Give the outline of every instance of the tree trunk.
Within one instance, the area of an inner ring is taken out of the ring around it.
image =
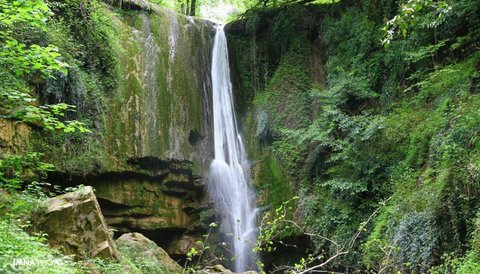
[[[191,3],[190,14],[188,15],[195,16],[196,6],[196,0],[191,0]]]

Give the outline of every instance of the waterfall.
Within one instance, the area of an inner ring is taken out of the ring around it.
[[[256,212],[253,193],[250,188],[250,181],[249,177],[250,169],[243,143],[237,128],[230,77],[227,42],[223,27],[218,27],[214,42],[211,74],[212,72],[213,106],[214,128],[214,159],[210,167],[209,181],[208,185],[213,198],[224,215],[224,225],[230,234],[235,258],[235,271],[240,272],[253,268],[255,259],[251,250],[256,241]]]

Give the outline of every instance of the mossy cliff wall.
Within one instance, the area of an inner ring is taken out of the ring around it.
[[[119,30],[119,72],[118,86],[112,95],[107,97],[104,130],[106,157],[105,172],[113,176],[100,176],[93,184],[104,209],[107,222],[121,232],[139,231],[157,241],[172,255],[185,255],[201,234],[198,230],[201,226],[199,214],[205,204],[201,178],[207,169],[211,155],[210,67],[212,40],[214,33],[213,25],[209,22],[182,16],[165,9],[153,7],[151,11],[129,13],[114,18],[114,24]]]
[[[410,26],[406,36],[398,35],[386,48],[381,42],[386,18],[394,18],[401,4],[397,1],[342,1],[335,4],[321,5],[286,5],[276,8],[261,8],[251,11],[226,27],[235,93],[249,153],[254,163],[253,174],[259,196],[259,205],[275,208],[294,195],[301,196],[291,216],[311,234],[322,236],[310,238],[313,248],[324,258],[335,256],[336,246],[322,237],[332,239],[341,246],[348,246],[356,232],[362,231],[348,253],[331,261],[325,270],[343,272],[400,272],[405,273],[448,272],[455,267],[459,273],[478,273],[480,252],[478,248],[479,198],[479,93],[478,14],[478,1],[450,1],[452,13],[437,27],[426,27],[438,10],[434,6],[421,11],[419,24]],[[286,264],[273,254],[267,254],[264,261],[267,267]]]
[[[214,31],[212,23],[178,15],[166,9],[154,8],[152,12],[139,12],[126,14],[114,22],[120,31],[119,39],[121,43],[118,87],[115,93],[107,99],[108,110],[105,116],[105,141],[108,158],[107,171],[130,170],[127,160],[136,158],[153,157],[164,160],[190,161],[194,164],[195,173],[200,175],[210,156],[209,145],[211,139],[209,134],[210,108],[210,65],[212,42]]]
[[[57,169],[48,177],[52,183],[65,185],[88,184],[94,187],[108,225],[120,233],[127,232],[141,232],[157,242],[172,255],[184,256],[202,233],[201,211],[208,209],[208,202],[205,196],[203,179],[213,153],[210,69],[212,45],[215,32],[214,24],[208,21],[183,16],[152,4],[145,8],[130,9],[128,5],[121,9],[101,3],[78,1],[74,2],[55,2],[52,6],[58,20],[52,24],[53,39],[71,66],[68,75],[61,75],[48,81],[40,87],[39,93],[43,103],[66,102],[77,106],[77,112],[69,116],[84,122],[93,132],[86,134],[69,134],[35,131],[31,144],[34,150],[42,152],[47,160],[53,163]],[[84,31],[79,25],[92,29]]]
[[[288,6],[283,9],[269,9],[256,11],[246,15],[244,19],[230,23],[226,27],[229,44],[229,50],[235,96],[249,155],[253,164],[253,177],[258,193],[258,203],[262,206],[278,207],[284,202],[294,196],[294,189],[298,187],[304,171],[291,163],[301,160],[300,151],[283,139],[282,131],[305,128],[314,117],[315,102],[309,98],[309,92],[313,87],[325,87],[324,59],[319,34],[322,15],[322,9],[316,6]]]
[[[236,103],[249,157],[252,163],[252,178],[257,194],[257,205],[272,213],[287,201],[291,200],[287,218],[302,222],[294,197],[299,194],[301,183],[305,176],[305,171],[302,162],[305,155],[292,139],[285,137],[284,132],[305,128],[316,117],[314,112],[316,104],[309,96],[310,90],[315,87],[325,87],[324,63],[325,57],[319,37],[322,15],[321,8],[314,6],[287,6],[282,9],[269,9],[254,11],[245,15],[243,19],[227,24],[226,31],[228,40],[231,72]],[[287,228],[281,240],[288,245],[278,245],[275,252],[264,255],[262,259],[268,270],[271,265],[283,265],[296,260],[300,260],[309,246],[308,238]]]

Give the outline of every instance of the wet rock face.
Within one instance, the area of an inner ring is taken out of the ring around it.
[[[153,5],[152,12],[136,12],[123,15],[115,22],[120,34],[121,50],[118,55],[120,60],[119,85],[116,91],[108,100],[108,111],[105,118],[105,143],[108,156],[107,171],[135,171],[138,170],[127,162],[131,159],[148,158],[157,158],[163,161],[188,161],[193,163],[192,168],[196,174],[201,174],[212,156],[211,133],[212,124],[211,111],[210,70],[212,41],[215,29],[211,22],[182,16]]]
[[[77,259],[81,259],[97,257],[105,259],[119,259],[105,221],[103,217],[92,187],[88,186],[76,191],[52,198],[47,200],[47,208],[45,213],[34,220],[34,230],[47,233],[50,246],[60,249],[66,255],[73,255]]]

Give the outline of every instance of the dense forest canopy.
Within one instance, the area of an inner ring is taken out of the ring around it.
[[[188,32],[201,24],[200,17],[225,22],[238,118],[252,166],[252,178],[261,214],[258,218],[260,235],[253,252],[258,253],[258,272],[313,273],[317,271],[355,273],[477,273],[480,269],[480,0],[475,0],[260,0],[0,0],[0,256],[0,271],[10,271],[11,258],[58,259],[61,265],[53,270],[44,265],[25,270],[79,273],[97,270],[112,274],[128,265],[132,273],[162,273],[163,266],[124,250],[126,261],[95,259],[77,262],[48,247],[48,235],[33,233],[30,223],[43,214],[47,197],[84,188],[71,185],[127,177],[117,185],[137,198],[154,192],[151,181],[169,179],[168,184],[188,183],[186,189],[161,189],[176,197],[188,193],[180,202],[193,198],[199,178],[191,160],[162,158],[156,155],[120,158],[124,144],[111,138],[123,132],[119,121],[109,128],[109,112],[132,101],[120,91],[146,88],[127,77],[141,78],[147,72],[122,74],[128,66],[139,68],[151,37],[157,38],[176,26],[187,34],[184,44],[191,56],[180,56],[182,60],[203,58],[199,49],[207,39]],[[200,209],[189,206],[184,211],[201,212],[191,225],[180,230],[201,231],[198,245],[176,256],[190,273],[208,266],[210,261],[229,265],[229,260],[215,254],[221,250],[221,237],[211,209],[203,205]],[[152,75],[164,89],[176,84],[168,80],[177,77],[181,87],[204,75],[182,76],[197,67],[162,65],[157,67],[164,70]],[[171,34],[154,52],[175,53]],[[205,138],[196,127],[186,137],[192,147]],[[191,98],[176,97],[185,108],[200,109]],[[136,218],[144,213],[131,206],[118,206],[124,215],[131,211]],[[111,211],[115,210],[114,196],[100,201]],[[150,31],[142,46],[127,44]],[[160,120],[170,116],[168,107],[160,106]],[[137,130],[140,114],[134,117],[133,130]],[[155,77],[168,75],[165,86]],[[130,181],[141,186],[141,190],[127,187]],[[162,12],[161,6],[173,10],[178,14]],[[170,168],[171,177],[158,174]],[[110,155],[109,145],[120,147]],[[141,129],[137,135],[140,143],[144,142]],[[198,26],[203,36],[211,35]],[[194,17],[191,21],[178,13]],[[146,224],[140,231],[149,231]]]

